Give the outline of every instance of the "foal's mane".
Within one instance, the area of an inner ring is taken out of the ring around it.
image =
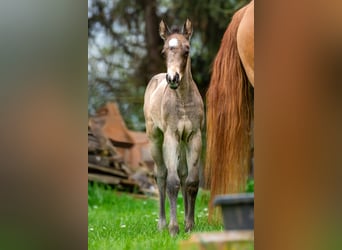
[[[170,32],[170,34],[181,34],[182,33],[180,29],[178,29],[180,28],[176,26],[172,26]]]

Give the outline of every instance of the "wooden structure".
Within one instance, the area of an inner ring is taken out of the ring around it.
[[[116,148],[119,154],[122,155],[124,161],[130,168],[135,169],[142,165],[147,165],[152,169],[153,165],[153,161],[149,152],[149,142],[147,136],[144,132],[140,132],[129,130],[126,126],[124,121],[116,104],[109,101],[106,105],[100,108],[95,116],[91,118],[94,121],[102,121],[101,128],[103,135],[107,137]]]
[[[113,186],[118,190],[138,193],[142,193],[154,196],[158,195],[153,171],[148,166],[148,157],[144,156],[149,147],[145,142],[146,134],[139,132],[129,131],[126,127],[120,114],[115,104],[107,104],[104,108],[100,109],[100,113],[96,116],[89,119],[88,124],[88,180],[107,184]]]
[[[213,250],[249,250],[254,249],[254,231],[246,230],[244,231],[226,231],[222,232],[202,233],[195,233],[191,235],[189,239],[185,241],[181,241],[179,249],[182,250],[204,250],[208,249]]]

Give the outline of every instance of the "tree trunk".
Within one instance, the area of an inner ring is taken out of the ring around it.
[[[162,58],[160,53],[162,48],[162,41],[159,35],[159,19],[156,13],[156,0],[144,0],[145,29],[145,33],[147,53],[146,71],[148,79],[149,79],[154,75],[161,72],[163,68],[163,63]]]

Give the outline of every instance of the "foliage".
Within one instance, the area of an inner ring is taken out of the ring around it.
[[[249,193],[253,193],[254,191],[254,179],[248,179],[247,182],[245,192]]]
[[[177,249],[180,241],[189,238],[190,234],[184,232],[184,217],[183,200],[180,195],[178,199],[178,217],[180,228],[180,234],[174,238],[170,237],[166,229],[161,232],[157,230],[158,206],[158,201],[152,198],[146,199],[139,199],[129,195],[115,192],[111,188],[101,185],[92,185],[88,184],[88,249],[142,249],[154,250],[167,249]],[[207,209],[209,198],[208,193],[200,190],[196,203],[196,207],[195,220],[196,224],[195,231],[223,231],[222,225],[209,225],[207,221]],[[167,201],[166,211],[169,211],[169,205]],[[167,220],[169,216],[167,212]]]
[[[162,46],[162,41],[159,37],[158,26],[162,18],[170,25],[175,24],[180,26],[188,16],[193,23],[194,31],[191,55],[193,76],[198,85],[203,98],[209,83],[211,63],[220,44],[221,39],[233,13],[248,1],[244,0],[188,1],[176,0],[172,1],[166,0],[144,0],[140,1],[126,0],[88,0],[88,114],[93,114],[95,110],[108,101],[116,101],[127,124],[130,129],[145,130],[142,108],[144,90],[151,76],[166,70],[160,53]]]

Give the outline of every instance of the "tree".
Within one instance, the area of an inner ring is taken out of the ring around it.
[[[212,62],[220,44],[221,39],[233,13],[249,1],[225,0],[190,1],[176,0],[143,0],[139,1],[129,0],[88,0],[88,81],[89,99],[88,108],[89,114],[93,114],[96,109],[107,101],[116,101],[129,128],[139,130],[144,130],[144,121],[142,109],[144,92],[149,79],[155,74],[166,71],[163,60],[160,54],[163,43],[159,36],[158,28],[160,20],[164,19],[168,24],[181,26],[188,17],[192,21],[194,29],[191,52],[193,76],[199,88],[203,99],[210,80],[210,70]]]

